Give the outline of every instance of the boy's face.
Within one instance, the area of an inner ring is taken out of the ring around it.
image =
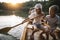
[[[40,9],[36,9],[37,14],[38,13],[41,13],[41,9],[39,8]]]
[[[53,17],[55,16],[55,10],[54,9],[50,9],[49,12],[50,16]]]

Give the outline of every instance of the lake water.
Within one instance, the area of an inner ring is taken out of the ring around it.
[[[12,15],[8,16],[0,16],[0,30],[6,27],[11,27],[22,22],[24,19],[24,18],[18,16]],[[8,33],[9,34],[17,38],[18,39],[19,39],[21,35],[24,28],[24,27],[21,26],[25,26],[25,23],[24,25],[20,25],[16,27],[11,29]]]
[[[23,20],[23,18],[18,16],[11,15],[9,16],[0,16],[0,29],[4,28],[5,27],[11,27],[22,22]]]
[[[17,40],[15,37],[8,35],[0,34],[0,40]]]

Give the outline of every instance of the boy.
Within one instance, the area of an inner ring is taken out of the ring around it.
[[[58,10],[58,6],[56,5],[52,5],[49,9],[49,15],[46,16],[46,18],[51,29],[50,30],[50,34],[53,38],[53,40],[56,40],[56,37],[54,33],[55,30],[58,25],[59,16],[57,15],[56,14]]]

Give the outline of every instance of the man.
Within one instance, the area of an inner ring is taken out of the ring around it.
[[[58,14],[57,16],[56,14],[58,10],[58,6],[56,5],[52,5],[49,9],[49,15],[46,16],[46,18],[51,29],[50,30],[50,34],[53,38],[53,40],[56,40],[56,37],[54,33],[55,30],[58,25],[59,20],[58,22],[59,18]]]

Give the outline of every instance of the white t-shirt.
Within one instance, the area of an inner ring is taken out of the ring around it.
[[[48,24],[49,24],[51,28],[55,28],[58,27],[54,24],[59,24],[59,16],[57,15],[53,18],[50,17],[50,15],[47,15],[46,18],[48,22]]]
[[[33,19],[33,23],[40,24],[41,21],[40,21],[43,16],[42,15],[38,15],[35,11],[34,13],[31,13],[28,17],[29,19]]]

